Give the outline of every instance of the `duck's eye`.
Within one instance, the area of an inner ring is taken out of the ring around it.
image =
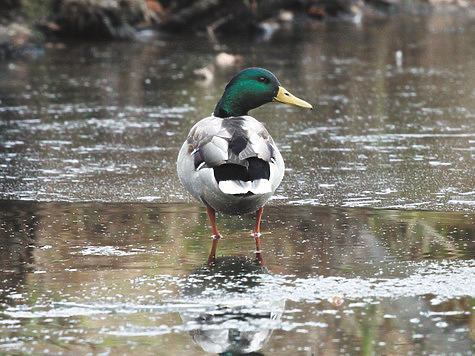
[[[270,81],[265,77],[262,76],[257,79],[257,80],[262,83],[267,83]]]

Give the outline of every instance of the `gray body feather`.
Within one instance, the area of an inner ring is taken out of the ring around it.
[[[284,172],[284,162],[272,138],[262,123],[250,116],[230,118],[221,118],[210,116],[196,123],[191,130],[179,153],[177,165],[178,176],[185,188],[199,201],[222,213],[233,215],[250,213],[256,211],[268,201],[281,182]],[[269,163],[269,176],[267,180],[262,178],[249,181],[237,179],[228,179],[217,182],[214,172],[214,168],[226,164],[232,164],[245,167],[249,167],[249,159],[258,158]]]

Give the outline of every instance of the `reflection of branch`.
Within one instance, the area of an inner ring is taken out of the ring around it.
[[[405,224],[405,230],[400,232],[401,236],[406,242],[406,249],[414,248],[414,244],[420,244],[421,246],[419,254],[426,254],[430,248],[430,245],[437,245],[444,249],[446,253],[454,254],[457,250],[456,242],[448,234],[438,230],[435,222],[440,220],[424,220],[424,216],[420,216],[418,213],[414,212],[409,215],[405,212],[399,212],[397,216],[394,216],[394,211],[388,215],[384,213],[374,216],[380,221],[374,221],[373,232],[380,238],[387,239],[389,236],[381,236],[378,232],[379,230],[386,231],[385,225],[393,221]],[[446,225],[445,228],[447,228],[451,225]]]
[[[412,226],[417,226],[421,226],[424,230],[421,237],[424,241],[428,241],[428,243],[434,241],[445,248],[445,250],[450,251],[456,251],[457,249],[455,243],[449,239],[447,235],[443,235],[439,232],[433,227],[425,221],[418,220],[416,221],[411,221]],[[410,229],[407,230],[410,231]]]

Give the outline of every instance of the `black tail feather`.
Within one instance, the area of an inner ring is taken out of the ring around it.
[[[270,168],[269,163],[263,160],[256,157],[252,157],[246,160],[250,163],[249,164],[248,168],[241,165],[233,164],[225,164],[215,167],[214,168],[214,175],[217,182],[228,180],[232,180],[253,181],[259,179],[269,179],[270,175]]]

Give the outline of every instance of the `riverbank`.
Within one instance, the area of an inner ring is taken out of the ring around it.
[[[284,26],[287,28],[304,24],[334,21],[348,21],[357,24],[367,19],[376,18],[383,19],[402,12],[417,14],[433,12],[461,13],[474,18],[475,6],[473,2],[462,0],[436,0],[407,2],[403,0],[367,0],[363,1],[327,0],[236,1],[226,0],[173,1],[143,0],[46,0],[41,2],[30,0],[0,0],[0,60],[26,56],[35,57],[41,55],[45,41],[53,41],[58,39],[127,40],[135,40],[152,33],[179,33],[208,36],[214,40],[221,34],[235,35],[244,33],[269,35]]]

